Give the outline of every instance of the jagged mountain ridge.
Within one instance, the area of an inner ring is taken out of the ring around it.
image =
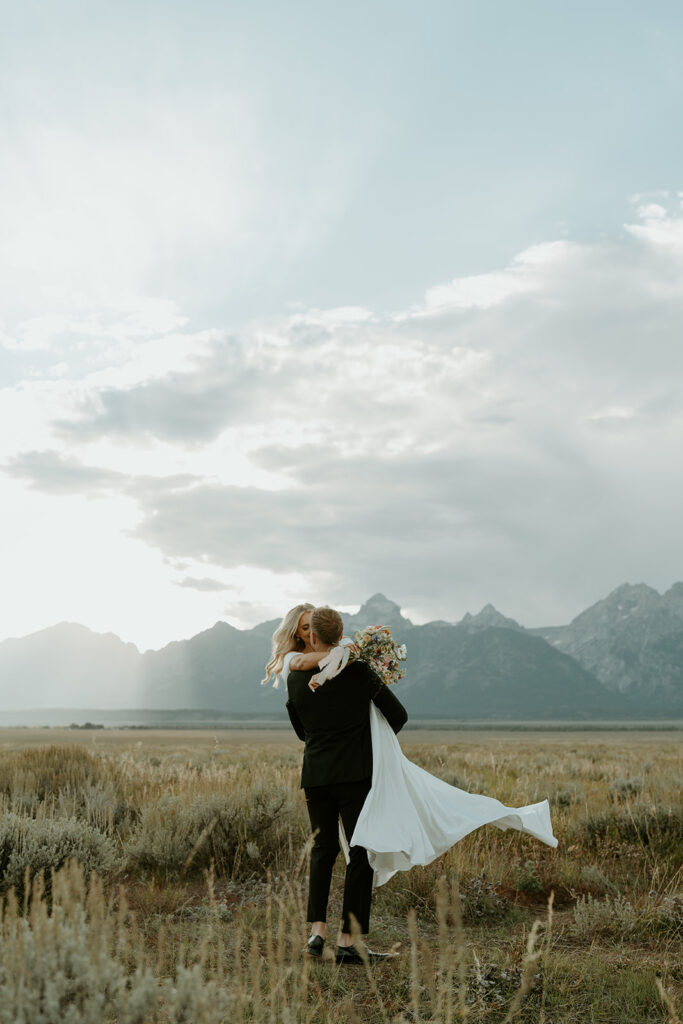
[[[623,584],[603,599],[579,614],[566,626],[529,630],[533,634],[540,636],[557,649],[572,657],[600,680],[607,689],[623,694],[636,701],[661,700],[664,705],[683,709],[683,659],[679,656],[683,647],[683,583],[677,583],[662,595],[645,584]]]
[[[448,715],[467,719],[484,718],[507,720],[590,719],[596,717],[618,717],[620,710],[618,702],[591,674],[582,669],[575,660],[555,650],[540,638],[531,636],[523,630],[504,627],[491,627],[473,630],[457,625],[447,629],[437,624],[413,628],[408,637],[409,656],[419,667],[419,673],[409,673],[405,681],[405,701],[409,709],[426,717]]]
[[[363,604],[355,615],[343,614],[346,635],[352,636],[355,631],[370,625],[385,625],[390,627],[394,636],[403,638],[406,631],[413,629],[413,624],[410,620],[403,616],[399,605],[388,599],[380,593],[374,595]]]
[[[501,614],[491,603],[485,605],[477,615],[465,614],[458,624],[469,632],[476,632],[490,628],[506,628],[518,630],[523,630],[523,627],[513,619],[507,617]]]
[[[459,623],[435,622],[417,626],[402,614],[399,606],[378,593],[353,615],[345,615],[346,633],[369,624],[389,624],[397,640],[408,642],[408,673],[400,688],[411,717],[551,720],[656,716],[683,711],[683,584],[677,584],[662,596],[648,587],[624,585],[562,627],[528,630],[487,604],[477,615],[466,614]],[[284,690],[259,686],[277,619],[243,631],[221,622],[193,637],[144,654],[110,634],[103,637],[75,624],[62,624],[21,639],[0,642],[0,709],[42,707],[214,708],[226,712],[282,715],[284,708]],[[627,685],[617,685],[628,671]]]

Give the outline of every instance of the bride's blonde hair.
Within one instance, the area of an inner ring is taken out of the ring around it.
[[[303,603],[294,607],[287,612],[279,626],[275,631],[272,638],[272,649],[271,658],[266,667],[266,676],[261,682],[263,686],[270,681],[271,676],[274,676],[273,686],[278,687],[278,677],[282,669],[285,655],[291,651],[302,651],[305,645],[296,635],[300,617],[304,612],[313,610],[314,606],[308,603]]]

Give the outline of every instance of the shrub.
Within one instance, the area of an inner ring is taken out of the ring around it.
[[[593,890],[594,892],[603,893],[614,888],[614,884],[607,876],[602,868],[596,864],[590,864],[580,867],[579,878],[581,885]]]
[[[551,799],[551,803],[554,802],[557,806],[565,808],[577,803],[585,798],[585,792],[582,786],[572,782],[569,782],[562,788],[557,791]]]
[[[79,817],[105,832],[112,832],[118,827],[126,825],[134,813],[120,796],[117,785],[112,781],[97,781],[92,783],[87,783],[77,788],[69,786],[60,790],[54,803],[54,813],[61,817]]]
[[[74,790],[80,787],[110,781],[115,773],[111,766],[101,758],[77,744],[30,747],[17,753],[6,754],[0,757],[0,791],[11,797],[14,791],[34,794],[37,800],[42,802],[51,797],[56,797],[60,790],[68,788]]]
[[[0,819],[0,884],[2,884],[6,874],[10,858],[20,842],[20,830],[24,819],[12,813],[4,813]]]
[[[639,794],[643,787],[643,783],[641,779],[619,777],[610,784],[609,791],[613,798],[618,801],[628,799]]]
[[[289,851],[292,834],[298,830],[298,809],[296,795],[288,786],[256,784],[244,790],[236,790],[229,793],[195,796],[192,800],[174,795],[164,795],[158,800],[143,807],[138,825],[126,849],[128,866],[160,870],[168,877],[205,869],[213,862],[218,875],[263,875]],[[297,839],[297,845],[304,837],[303,832]]]
[[[396,916],[401,916],[416,908],[421,916],[436,920],[438,915],[437,896],[443,879],[450,878],[453,889],[453,899],[458,901],[458,912],[460,919],[468,923],[479,923],[505,918],[514,907],[497,889],[485,874],[459,878],[447,861],[440,860],[426,866],[414,867],[405,877],[400,873],[378,891],[376,900],[378,906]]]
[[[100,886],[95,881],[88,889],[78,865],[71,865],[55,875],[52,914],[40,898],[40,886],[33,891],[28,919],[19,914],[13,900],[0,913],[0,1024],[99,1024],[114,1020],[119,1024],[149,1024],[162,1021],[216,1023],[238,1017],[232,1011],[233,996],[218,979],[206,979],[203,962],[189,966],[179,962],[172,978],[157,978],[142,946],[135,943],[135,930],[129,930],[125,914],[112,914],[106,906]]]
[[[647,907],[641,917],[638,930],[642,933],[645,938],[651,937],[653,933],[659,933],[677,937],[683,935],[683,892],[679,891],[663,895],[651,893]]]
[[[530,893],[543,893],[545,890],[538,876],[538,869],[536,863],[532,860],[528,860],[515,865],[513,876],[513,884],[518,891]]]
[[[632,805],[627,807],[615,807],[604,812],[591,814],[583,818],[572,831],[572,840],[581,842],[589,848],[595,848],[602,841],[610,839],[619,842],[649,847],[654,854],[675,855],[683,852],[683,814],[681,810],[669,808]]]
[[[656,909],[656,915],[658,922],[666,928],[679,932],[683,930],[683,892],[679,892],[664,896]]]
[[[580,897],[574,907],[574,916],[573,931],[581,938],[588,939],[596,933],[604,933],[614,935],[630,934],[636,929],[638,922],[638,915],[630,902],[622,894],[615,897],[606,896],[603,900],[598,900],[589,894]]]
[[[103,830],[111,831],[130,814],[122,795],[123,781],[120,769],[104,759],[76,745],[53,746],[33,748],[0,756],[0,797],[9,809],[17,813],[39,816],[42,806],[63,817],[79,817]]]
[[[488,919],[503,918],[508,914],[511,908],[511,904],[499,894],[496,888],[483,874],[469,879],[461,880],[458,886],[463,920],[469,922],[476,922]]]
[[[117,859],[113,844],[109,838],[88,824],[73,818],[69,819],[23,818],[11,813],[0,819],[0,884],[6,889],[13,887],[20,898],[23,893],[26,873],[30,880],[43,870],[47,875],[51,869],[58,869],[71,859],[77,860],[87,874],[95,870],[99,874],[106,874],[116,867]]]

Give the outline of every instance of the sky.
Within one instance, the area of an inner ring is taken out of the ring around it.
[[[683,577],[680,524],[683,519],[683,134],[683,8],[677,3],[419,0],[339,3],[125,1],[0,2],[0,418],[0,553],[3,577],[0,640],[70,620],[151,649],[194,634],[222,619],[245,629],[305,600],[351,610],[380,590],[415,621],[456,620],[489,602],[526,626],[563,624],[623,582],[645,582],[662,591]]]

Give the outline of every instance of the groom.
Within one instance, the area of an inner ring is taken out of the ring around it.
[[[291,671],[287,679],[288,693],[287,711],[296,733],[305,743],[301,780],[304,789],[312,830],[315,835],[310,864],[308,920],[313,925],[306,952],[313,957],[321,957],[327,932],[326,917],[333,866],[339,852],[338,819],[341,815],[346,837],[350,840],[371,783],[372,769],[372,747],[369,710],[371,700],[380,709],[395,732],[399,731],[407,720],[407,713],[396,697],[369,666],[361,661],[354,661],[314,691],[308,685],[317,669]],[[350,916],[355,916],[363,934],[368,933],[373,876],[365,848],[353,846],[346,871],[342,915],[342,929],[337,948],[336,961],[341,964],[358,964],[364,961],[352,943]],[[343,625],[339,612],[321,606],[312,611],[310,644],[323,656],[342,639]],[[388,956],[367,950],[371,963]]]

